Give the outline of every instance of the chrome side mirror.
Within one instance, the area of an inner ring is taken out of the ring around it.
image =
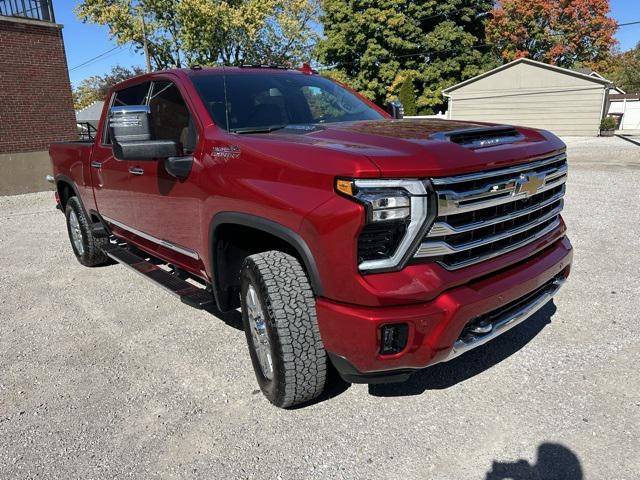
[[[150,140],[152,139],[150,124],[150,107],[147,105],[133,105],[129,106],[115,106],[110,108],[109,121],[110,136],[113,143]]]

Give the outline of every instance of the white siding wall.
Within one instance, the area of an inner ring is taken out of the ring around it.
[[[598,135],[602,113],[605,90],[603,85],[584,79],[530,64],[520,63],[450,92],[449,110],[450,118],[458,120],[473,120],[527,126],[549,130],[559,135],[592,136]]]

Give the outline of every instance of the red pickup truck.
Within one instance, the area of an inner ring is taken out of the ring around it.
[[[492,339],[531,316],[555,294],[568,276],[573,253],[560,215],[568,170],[564,143],[547,131],[456,121],[403,119],[389,114],[351,90],[311,71],[256,66],[240,68],[191,68],[147,74],[119,84],[109,93],[94,142],[55,143],[50,148],[58,206],[65,214],[72,248],[81,264],[94,267],[115,260],[136,270],[195,307],[226,311],[240,307],[251,359],[261,391],[277,406],[287,407],[311,400],[324,390],[329,362],[346,381],[367,383],[403,381],[418,369],[449,360]]]

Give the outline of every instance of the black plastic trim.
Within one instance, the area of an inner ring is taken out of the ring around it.
[[[327,353],[332,363],[343,380],[350,383],[382,384],[391,383],[400,383],[409,379],[409,377],[419,369],[400,369],[376,372],[364,373],[359,371],[345,358],[337,354],[328,351]]]
[[[172,157],[167,157],[164,161],[165,170],[172,176],[179,180],[183,180],[187,178],[191,172],[194,161],[193,155],[184,155],[186,156]]]
[[[144,277],[160,286],[166,290],[180,298],[182,302],[192,307],[199,309],[205,309],[213,306],[213,299],[210,293],[206,289],[198,287],[186,281],[178,275],[168,272],[139,256],[127,249],[115,244],[109,244],[103,248],[104,253],[114,260],[121,264],[130,268]]]
[[[108,236],[112,236],[113,234],[111,229],[109,225],[103,218],[100,213],[93,209],[89,210],[90,215],[94,216],[98,219],[98,223],[94,223],[92,229],[95,235],[97,232],[99,236],[104,232]]]
[[[217,305],[221,308],[227,303],[223,301],[221,289],[218,283],[219,279],[218,270],[216,232],[218,227],[228,224],[249,227],[266,232],[290,244],[296,251],[304,263],[315,296],[323,296],[323,290],[319,272],[314,257],[305,241],[300,235],[288,228],[276,222],[249,214],[238,212],[219,212],[211,222],[209,232],[209,251],[211,255],[211,264],[213,279],[214,293]]]
[[[73,189],[74,194],[78,199],[84,214],[87,216],[87,211],[84,205],[76,185],[74,181],[69,177],[60,173],[59,175],[55,176],[55,187],[58,194],[62,193],[58,190],[58,183],[63,182],[69,185]],[[64,213],[64,208],[59,209]]]
[[[159,159],[163,159],[176,156],[180,153],[178,143],[172,140],[144,140],[140,141],[124,141],[120,142],[114,141],[112,147],[114,157],[118,160],[153,161]]]

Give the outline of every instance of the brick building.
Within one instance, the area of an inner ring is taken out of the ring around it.
[[[61,25],[55,23],[51,0],[0,0],[0,195],[14,194],[44,190],[50,187],[44,179],[51,170],[48,154],[49,144],[56,141],[73,140],[78,138],[72,96],[65,55]]]

